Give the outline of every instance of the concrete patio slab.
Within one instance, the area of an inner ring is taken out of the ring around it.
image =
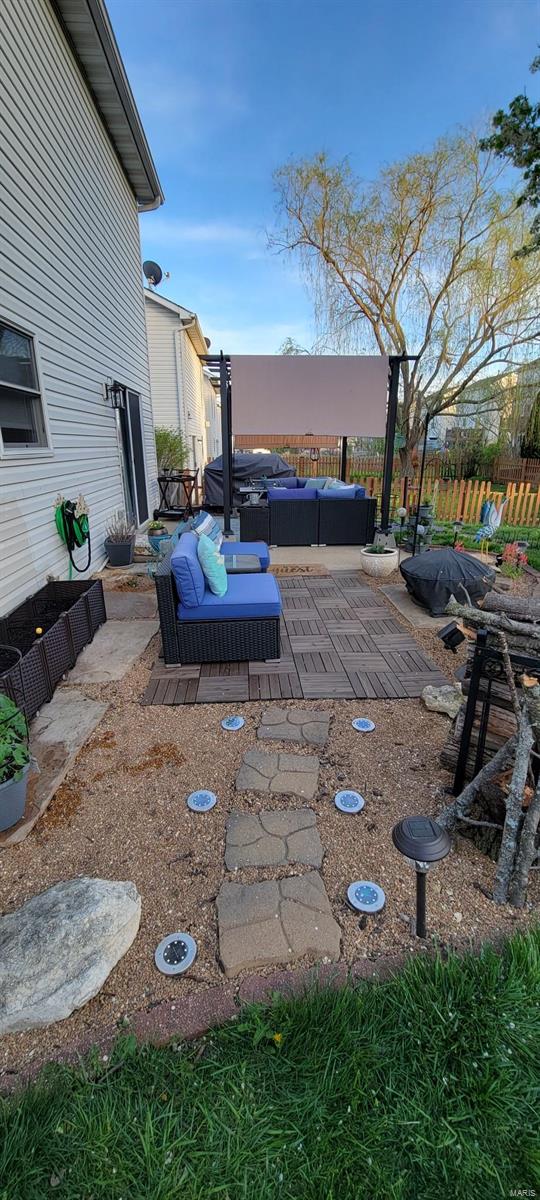
[[[290,741],[300,744],[307,744],[324,747],[329,734],[330,713],[323,711],[315,711],[298,708],[285,709],[277,708],[264,710],[257,732],[258,739]]]
[[[151,619],[157,617],[157,601],[155,592],[142,592],[138,594],[134,592],[125,592],[104,590],[105,605],[108,620],[120,620]]]
[[[307,958],[313,961],[328,960],[335,961],[339,958],[341,933],[339,926],[333,917],[329,900],[321,876],[314,870],[302,876],[294,876],[278,881],[267,881],[245,886],[228,882],[223,883],[217,898],[220,958],[227,977],[232,977],[242,971],[280,963],[289,963],[299,958]]]
[[[14,826],[0,834],[0,851],[25,839],[47,807],[66,775],[79,751],[101,721],[109,704],[91,699],[75,688],[60,687],[30,725],[30,747],[41,773],[31,773],[29,782],[27,803],[23,818]]]
[[[79,657],[75,666],[68,676],[68,684],[85,683],[100,683],[122,679],[127,674],[160,626],[157,620],[143,619],[109,621],[98,630],[92,643],[87,646]]]
[[[449,620],[448,616],[432,617],[429,612],[415,603],[406,590],[404,584],[382,586],[380,590],[401,615],[415,628],[430,627],[433,631],[443,627]]]
[[[317,867],[322,865],[323,850],[316,824],[315,812],[308,808],[261,812],[257,814],[233,812],[228,818],[226,833],[225,863],[228,870],[235,870],[246,867],[284,866],[290,863],[297,863]]]

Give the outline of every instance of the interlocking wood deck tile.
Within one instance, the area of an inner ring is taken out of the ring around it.
[[[197,703],[215,702],[228,700],[245,701],[249,700],[249,678],[246,674],[242,676],[221,677],[206,677],[200,679],[197,691],[196,699]]]
[[[326,672],[324,674],[299,672],[299,678],[305,699],[334,698],[354,698],[354,689],[346,673]]]
[[[389,604],[383,596],[367,587],[359,573],[344,570],[330,575],[279,579],[285,609],[281,622],[281,658],[274,662],[233,663],[181,665],[169,668],[157,662],[140,703],[174,705],[198,703],[268,700],[342,698],[409,698],[419,696],[427,684],[439,685],[448,681],[420,647],[413,635],[406,632],[393,617]]]

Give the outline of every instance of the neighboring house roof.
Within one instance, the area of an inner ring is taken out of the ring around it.
[[[187,333],[198,355],[207,354],[209,345],[204,335],[197,315],[184,307],[166,298],[149,288],[144,288],[145,298],[148,302],[153,302],[164,309],[178,316],[180,325]]]
[[[160,206],[164,199],[161,187],[105,5],[102,0],[51,0],[93,95],[98,110],[113,143],[141,210],[153,209]]]

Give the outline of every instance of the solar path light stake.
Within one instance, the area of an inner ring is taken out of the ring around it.
[[[407,858],[415,868],[416,874],[416,936],[426,939],[426,877],[431,865],[447,856],[451,847],[451,842],[446,830],[430,817],[414,816],[403,819],[392,829],[392,839],[397,850]]]

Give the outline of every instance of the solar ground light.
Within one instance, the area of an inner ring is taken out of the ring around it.
[[[431,818],[423,816],[414,816],[403,819],[392,829],[392,839],[397,850],[407,858],[416,871],[416,935],[421,938],[426,938],[426,876],[431,864],[440,860],[447,856],[451,847],[451,842],[446,830]]]

